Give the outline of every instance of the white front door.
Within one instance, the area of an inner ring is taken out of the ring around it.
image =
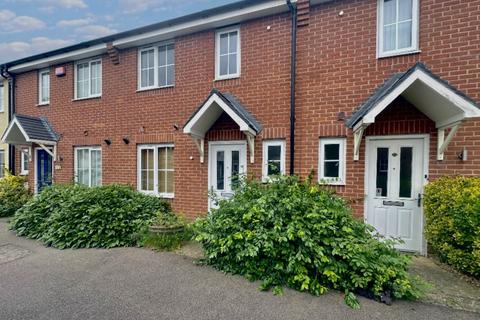
[[[396,246],[399,250],[422,252],[423,232],[422,197],[424,183],[427,178],[427,170],[425,160],[425,151],[427,142],[425,138],[403,138],[385,137],[377,138],[367,138],[366,185],[367,196],[366,203],[366,222],[373,225],[380,234],[388,237],[399,238],[405,242]]]
[[[235,184],[238,182],[239,175],[245,174],[246,172],[247,159],[246,142],[242,141],[237,142],[227,141],[225,142],[211,142],[209,145],[209,190],[215,194],[220,199],[228,199],[232,197],[235,188]],[[217,204],[216,199],[209,197],[209,208],[215,208]]]

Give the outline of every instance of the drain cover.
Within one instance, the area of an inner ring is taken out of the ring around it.
[[[2,264],[22,258],[31,254],[31,251],[27,249],[14,245],[10,244],[6,244],[4,245],[0,245],[0,264]]]

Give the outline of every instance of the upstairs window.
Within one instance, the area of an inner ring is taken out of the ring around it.
[[[102,63],[101,59],[79,62],[75,63],[75,99],[82,99],[89,98],[100,97],[102,93]]]
[[[4,92],[5,88],[1,82],[3,80],[0,80],[0,112],[4,112],[5,106],[4,108],[5,102],[5,98],[6,94]]]
[[[87,186],[91,187],[100,186],[102,183],[102,152],[100,147],[80,147],[75,149],[75,179],[76,183]]]
[[[239,77],[240,73],[241,56],[240,55],[240,29],[237,27],[231,29],[218,31],[216,34],[216,79],[220,80],[225,79]]]
[[[39,105],[42,105],[49,104],[50,100],[50,79],[49,70],[47,69],[39,72]]]
[[[346,155],[345,148],[346,138],[320,138],[319,155],[319,182],[334,185],[345,185],[345,173]]]
[[[265,182],[270,176],[281,175],[285,174],[285,142],[282,140],[272,140],[270,141],[265,141],[263,144],[263,178]]]
[[[378,35],[377,39],[378,53],[378,57],[391,56],[415,52],[419,49],[418,44],[419,24],[418,22],[419,0],[378,0],[378,27],[377,31]]]
[[[139,81],[139,90],[166,87],[174,86],[175,82],[175,45],[172,43],[169,43],[142,49],[139,52],[139,73],[138,77]]]

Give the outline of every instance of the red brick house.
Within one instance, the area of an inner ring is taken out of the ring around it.
[[[400,249],[425,253],[421,194],[425,183],[442,175],[476,175],[480,174],[480,12],[480,0],[461,2],[457,0],[307,0],[291,1],[277,0],[255,1],[246,0],[233,4],[15,61],[2,66],[2,74],[9,79],[15,95],[10,107],[16,115],[1,139],[16,146],[15,166],[17,173],[28,174],[30,185],[34,192],[51,183],[67,183],[73,180],[91,186],[116,182],[130,184],[141,191],[170,199],[175,210],[191,217],[206,213],[213,204],[208,197],[209,189],[226,198],[231,197],[235,173],[247,173],[266,180],[273,173],[308,175],[313,169],[319,181],[330,185],[351,202],[355,212],[385,235],[400,237],[406,242]]]

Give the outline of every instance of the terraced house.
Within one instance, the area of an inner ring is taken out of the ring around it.
[[[304,177],[313,170],[317,180],[334,188],[351,202],[356,214],[375,226],[382,234],[403,238],[402,250],[424,252],[422,198],[424,184],[443,175],[480,175],[480,26],[480,0],[345,0],[251,1],[247,0],[11,62],[1,67],[14,85],[15,98],[10,102],[15,114],[2,140],[15,146],[16,151],[12,158],[17,173],[28,174],[30,187],[37,193],[46,185],[73,181],[91,186],[116,182],[134,185],[139,191],[171,199],[175,211],[191,217],[204,214],[216,204],[207,196],[210,191],[224,198],[232,197],[237,174],[247,173],[267,182],[271,174],[297,174]]]

